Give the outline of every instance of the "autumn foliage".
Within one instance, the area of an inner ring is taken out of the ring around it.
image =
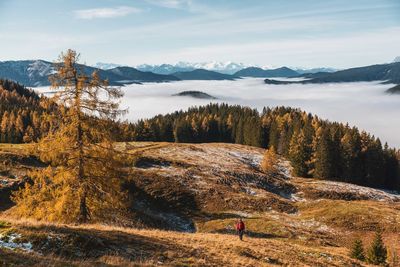
[[[52,221],[75,222],[83,222],[102,220],[112,220],[117,212],[123,212],[124,206],[124,195],[121,189],[121,178],[124,174],[124,163],[128,157],[119,153],[114,148],[110,123],[121,113],[116,100],[122,96],[121,91],[117,88],[108,87],[107,81],[101,80],[96,72],[89,75],[83,72],[78,63],[79,56],[74,50],[68,50],[65,54],[61,54],[59,63],[54,64],[58,72],[51,78],[52,87],[55,91],[53,101],[59,105],[61,114],[57,124],[52,127],[47,135],[39,141],[36,147],[36,151],[41,160],[50,164],[48,168],[31,173],[32,182],[15,194],[14,199],[16,203],[15,214],[21,216]]]

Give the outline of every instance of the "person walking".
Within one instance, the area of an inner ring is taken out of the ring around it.
[[[245,229],[245,225],[241,217],[237,222],[236,225],[236,229],[238,234],[241,241],[243,240],[243,237]]]

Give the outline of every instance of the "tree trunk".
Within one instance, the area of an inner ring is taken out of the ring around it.
[[[82,223],[87,223],[89,218],[88,210],[86,200],[87,195],[86,188],[85,186],[83,189],[82,195],[80,197],[80,207],[79,222]]]
[[[85,182],[84,161],[84,152],[83,135],[82,122],[81,109],[80,102],[81,92],[79,88],[77,88],[76,93],[76,97],[75,101],[77,117],[77,137],[78,159],[78,180],[80,184],[80,188],[82,191],[80,197],[80,202],[79,219],[78,219],[80,223],[84,223],[88,222],[89,214],[86,200],[87,198],[87,186]]]

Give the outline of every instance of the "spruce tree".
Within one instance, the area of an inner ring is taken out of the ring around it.
[[[300,133],[296,131],[292,136],[291,141],[290,140],[289,158],[291,161],[294,171],[297,176],[306,177],[308,173],[308,170],[307,163],[310,159],[309,146],[306,142],[306,139],[303,131],[300,132]]]
[[[316,178],[324,179],[333,178],[334,172],[333,167],[335,163],[333,162],[332,149],[332,143],[329,134],[329,129],[323,129],[321,132],[316,145],[316,149],[314,153],[315,161],[314,165],[315,169],[313,175]]]
[[[384,265],[386,264],[387,254],[387,250],[383,241],[382,237],[382,233],[380,230],[376,232],[374,239],[368,251],[367,256],[367,261],[370,263],[378,265]]]
[[[37,152],[41,160],[52,164],[48,168],[31,173],[32,184],[27,184],[25,188],[18,191],[14,197],[16,204],[15,215],[53,221],[85,223],[89,221],[112,220],[118,212],[123,210],[123,202],[124,196],[121,192],[121,178],[123,174],[123,157],[114,149],[113,138],[110,124],[121,112],[118,108],[117,99],[123,96],[119,88],[109,87],[107,81],[101,80],[97,72],[87,75],[78,63],[79,55],[71,49],[60,55],[60,62],[55,65],[57,71],[51,79],[52,88],[56,90],[53,100],[59,104],[61,112],[58,124],[51,129],[50,133],[37,144]]]
[[[359,259],[357,260],[364,261],[365,259],[365,257],[363,245],[362,241],[360,239],[356,239],[353,244],[350,253],[350,257],[354,258],[355,259]]]

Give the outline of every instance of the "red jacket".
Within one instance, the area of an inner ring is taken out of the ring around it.
[[[236,225],[236,230],[240,231],[241,229],[242,231],[245,230],[245,225],[243,221],[242,222],[238,222]]]

